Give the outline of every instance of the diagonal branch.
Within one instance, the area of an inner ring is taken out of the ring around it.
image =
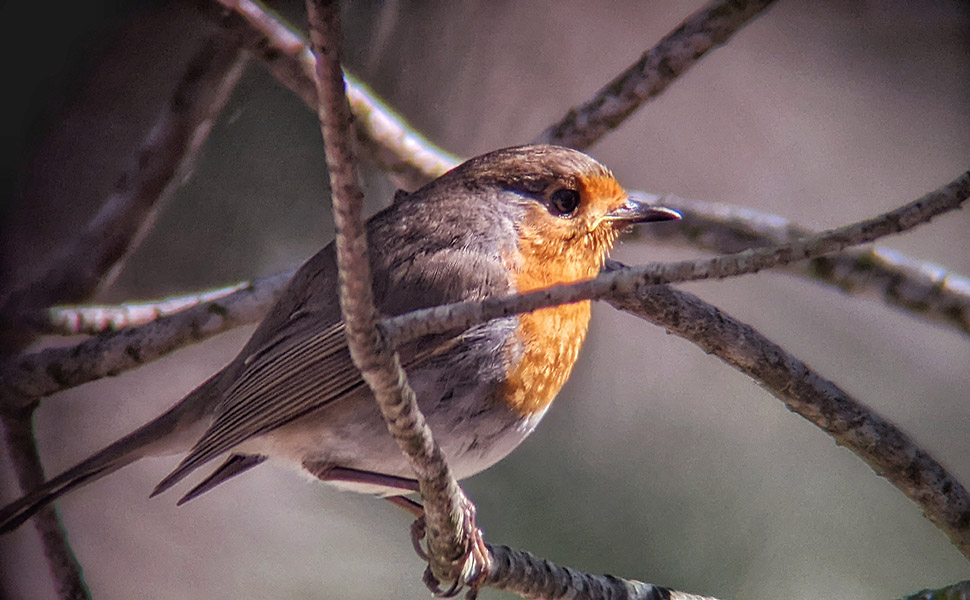
[[[846,293],[880,299],[885,303],[914,316],[970,334],[970,279],[932,264],[911,259],[888,249],[876,247],[865,249],[853,249],[788,265],[787,271],[837,288]],[[664,195],[661,204],[679,211],[685,218],[674,227],[659,226],[635,229],[635,236],[645,239],[670,241],[680,239],[693,246],[721,254],[738,252],[750,248],[771,246],[807,237],[815,233],[781,217],[742,207]],[[630,193],[647,201],[660,202],[660,196],[641,192]]]
[[[962,553],[970,559],[970,495],[956,478],[891,422],[850,396],[835,384],[820,375],[749,325],[739,321],[693,295],[664,286],[652,286],[616,295],[608,301],[615,307],[641,317],[695,344],[751,377],[795,412],[832,436],[838,444],[851,450],[919,506],[927,518],[946,534]]]
[[[582,150],[588,148],[610,131],[615,128],[646,102],[662,93],[671,83],[712,49],[727,42],[734,34],[771,4],[774,0],[714,0],[692,15],[647,52],[635,63],[600,90],[595,97],[578,107],[571,109],[563,119],[538,135],[534,141],[571,147]]]
[[[56,584],[58,597],[67,600],[85,600],[91,597],[84,582],[79,565],[68,542],[63,526],[54,507],[50,505],[39,510],[34,517],[33,524],[39,535],[51,574]],[[31,420],[34,406],[29,406],[23,411],[0,414],[0,420],[4,434],[4,441],[20,486],[23,490],[35,489],[45,482],[43,468],[38,452]]]
[[[350,111],[344,91],[344,80],[340,60],[340,30],[336,0],[307,0],[311,35],[316,62],[316,80],[320,105],[319,114],[330,176],[335,222],[339,296],[351,356],[377,401],[390,432],[406,455],[418,481],[424,504],[424,519],[430,533],[429,542],[433,571],[446,580],[460,582],[488,570],[488,556],[482,557],[486,564],[476,564],[471,550],[480,531],[466,518],[466,508],[471,506],[455,480],[418,406],[416,396],[408,381],[396,352],[381,335],[377,327],[379,315],[374,305],[365,229],[361,214],[363,195],[358,183],[353,153],[349,141]]]

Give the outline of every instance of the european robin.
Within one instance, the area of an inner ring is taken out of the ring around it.
[[[188,452],[177,468],[158,485],[153,495],[168,489],[197,468],[223,455],[225,462],[179,500],[183,503],[269,458],[295,463],[321,480],[354,490],[396,496],[415,490],[408,462],[389,434],[371,394],[352,363],[345,340],[338,302],[334,245],[330,244],[300,267],[279,300],[239,354],[229,364],[162,415],[0,510],[0,531],[11,530],[53,499],[148,455]],[[619,233],[635,223],[679,219],[677,212],[631,200],[607,168],[579,151],[553,146],[522,146],[495,151],[469,160],[373,216],[366,224],[376,304],[388,316],[446,303],[479,300],[596,277]],[[480,472],[507,455],[533,431],[573,368],[589,325],[590,303],[586,301],[499,319],[461,331],[426,337],[397,348],[422,410],[456,477],[461,478]]]

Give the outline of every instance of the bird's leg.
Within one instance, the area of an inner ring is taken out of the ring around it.
[[[423,581],[436,596],[448,598],[456,596],[467,585],[466,599],[472,600],[476,597],[488,574],[491,561],[489,552],[476,521],[475,507],[462,495],[461,510],[461,526],[469,542],[467,554],[463,558],[462,575],[447,589],[441,589],[440,582],[428,566]],[[320,480],[327,482],[339,482],[372,485],[405,493],[418,492],[418,482],[412,479],[344,467],[334,466],[330,464],[307,461],[302,466]],[[411,527],[412,546],[422,560],[430,562],[430,552],[423,546],[426,535],[425,513],[422,505],[401,495],[393,495],[385,498],[390,502],[417,517]]]
[[[418,484],[416,480],[380,473],[344,467],[334,466],[328,463],[309,461],[303,461],[303,467],[314,476],[322,481],[334,483],[338,482],[370,485],[386,489],[392,493],[398,491],[405,493],[418,492]]]

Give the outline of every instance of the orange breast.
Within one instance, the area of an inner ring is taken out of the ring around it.
[[[517,360],[511,360],[507,378],[499,397],[520,415],[527,416],[547,408],[570,375],[587,332],[591,309],[589,300],[536,311],[520,315],[517,332],[523,351]],[[527,223],[520,229],[519,256],[506,258],[514,274],[514,283],[519,293],[595,277],[603,260],[603,251],[586,244],[551,244],[548,237],[539,235],[541,222],[534,228]]]
[[[521,357],[512,367],[502,390],[505,400],[514,411],[524,416],[531,415],[546,408],[552,401],[571,373],[587,331],[590,314],[590,301],[536,311],[519,317],[518,335],[524,346],[524,352]]]

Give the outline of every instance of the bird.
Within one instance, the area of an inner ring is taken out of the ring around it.
[[[269,460],[293,464],[316,478],[344,489],[399,498],[417,489],[408,461],[389,434],[373,397],[350,358],[338,301],[335,250],[332,242],[300,266],[276,303],[235,358],[164,413],[0,510],[0,532],[9,532],[53,500],[146,456],[184,453],[181,462],[150,494],[159,495],[220,456],[225,461],[179,499],[180,505]],[[549,145],[527,145],[496,150],[468,160],[412,193],[397,193],[393,203],[367,220],[366,229],[376,308],[385,318],[446,303],[483,300],[596,277],[620,233],[638,223],[680,219],[678,212],[631,198],[606,167],[580,151]],[[426,336],[396,347],[421,409],[457,479],[477,474],[508,455],[536,428],[575,365],[591,319],[589,300],[496,319],[470,328]]]

